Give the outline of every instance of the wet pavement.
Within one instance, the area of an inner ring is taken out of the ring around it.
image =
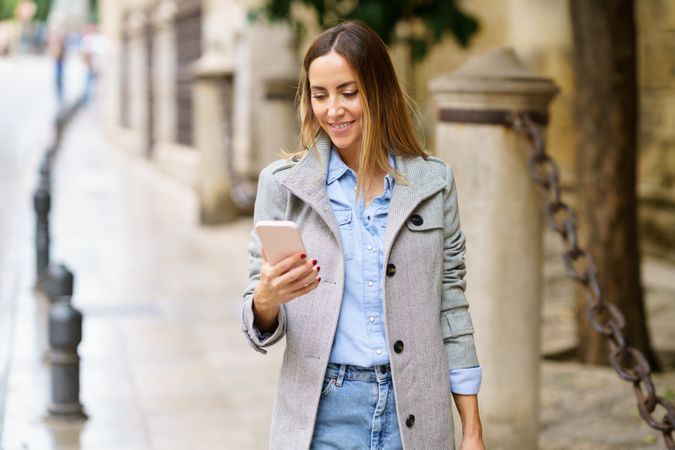
[[[15,183],[11,195],[15,202],[10,228],[3,228],[5,247],[0,249],[0,293],[5,305],[0,316],[0,354],[9,364],[4,421],[0,428],[0,449],[28,449],[165,450],[180,449],[266,449],[272,399],[283,346],[277,346],[265,357],[251,350],[239,332],[240,294],[247,275],[247,242],[252,219],[244,218],[228,225],[208,228],[197,225],[198,207],[194,192],[159,172],[155,164],[115,147],[103,138],[95,105],[81,111],[68,129],[54,167],[52,222],[52,261],[66,263],[76,275],[73,303],[85,315],[81,375],[81,400],[90,419],[71,423],[46,417],[50,382],[45,358],[47,301],[34,288],[33,225],[30,198],[39,151],[24,155],[25,170]],[[540,449],[648,450],[664,448],[659,436],[640,422],[631,387],[606,368],[585,367],[575,363],[543,361]],[[570,289],[557,254],[557,242],[547,235],[543,351],[552,354],[575,345]],[[655,344],[661,352],[675,352],[675,267],[661,261],[646,260],[645,283]],[[656,377],[661,392],[675,389],[675,370]]]

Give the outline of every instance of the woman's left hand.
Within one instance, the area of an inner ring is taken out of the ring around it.
[[[475,437],[464,437],[462,440],[460,450],[485,450],[485,446],[483,442],[482,437],[479,436]]]

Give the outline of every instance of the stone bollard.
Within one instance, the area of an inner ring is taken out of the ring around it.
[[[546,123],[548,105],[558,90],[552,81],[529,72],[511,50],[502,49],[479,55],[454,72],[432,80],[429,85],[439,111],[436,133],[437,155],[451,165],[457,185],[462,227],[467,239],[467,294],[476,331],[475,341],[483,373],[483,383],[479,397],[481,414],[484,424],[486,447],[492,449],[537,449],[538,425],[541,293],[542,289],[542,202],[538,187],[531,181],[528,170],[529,143],[508,126],[511,111],[529,111],[542,127]]]
[[[50,255],[49,252],[50,241],[49,230],[49,222],[48,217],[51,205],[51,196],[48,187],[42,183],[35,192],[33,196],[33,202],[36,215],[36,226],[35,243],[37,286],[40,287],[43,285],[49,264]]]
[[[87,418],[79,399],[80,386],[79,379],[80,360],[77,352],[77,348],[82,339],[82,314],[67,301],[59,301],[52,305],[49,312],[49,331],[51,390],[51,401],[48,407],[49,416],[53,418],[80,419]]]
[[[59,297],[68,296],[72,296],[74,291],[74,275],[64,264],[59,264],[55,265],[50,265],[47,270],[47,274],[44,281],[45,292],[51,303],[54,303]]]

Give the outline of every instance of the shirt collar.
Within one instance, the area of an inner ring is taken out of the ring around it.
[[[326,182],[329,184],[340,178],[349,171],[353,171],[345,164],[336,148],[332,145],[331,148],[328,165],[327,178]]]
[[[326,182],[330,184],[339,179],[347,172],[351,172],[356,180],[356,175],[351,168],[348,167],[344,162],[335,147],[331,145],[331,148],[328,165],[327,177]],[[385,177],[385,190],[391,190],[393,186],[394,180],[391,174],[387,173]],[[391,167],[395,170],[396,168],[396,162],[391,152],[388,152],[388,160]]]

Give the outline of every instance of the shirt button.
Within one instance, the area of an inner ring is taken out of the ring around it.
[[[374,285],[373,281],[369,281],[368,284],[369,287],[372,287]]]
[[[372,245],[368,245],[367,248],[369,251],[372,251],[373,248]]]
[[[377,350],[376,352],[379,356],[380,354],[381,356],[382,352],[381,350]]]
[[[374,322],[375,321],[375,317],[374,316],[370,316],[369,319],[370,322]]]
[[[406,425],[408,428],[412,428],[414,426],[415,422],[415,416],[413,415],[409,415],[406,419]]]

